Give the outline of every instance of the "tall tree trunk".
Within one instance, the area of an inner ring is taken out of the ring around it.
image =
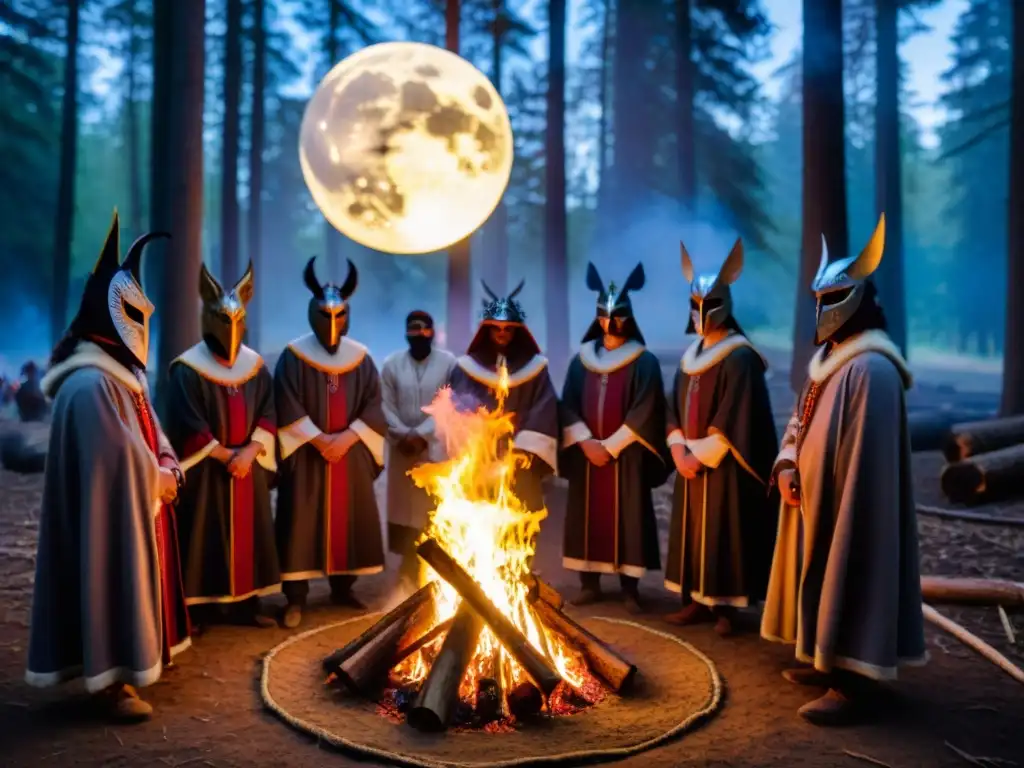
[[[446,345],[448,349],[459,352],[467,348],[470,337],[471,311],[471,260],[470,241],[468,237],[463,240],[450,246],[448,250],[448,285],[446,323]],[[446,0],[445,24],[446,28],[446,48],[456,54],[460,53],[460,29],[461,15],[460,0]]]
[[[227,0],[227,15],[225,36],[224,85],[224,117],[222,131],[221,220],[220,225],[221,280],[232,282],[240,276],[239,263],[239,214],[238,189],[238,166],[240,123],[240,105],[242,74],[242,0]]]
[[[806,378],[806,369],[813,351],[815,306],[809,291],[820,259],[822,234],[826,237],[832,258],[846,257],[848,250],[848,227],[846,202],[843,69],[842,0],[803,0],[804,24],[802,62],[803,86],[803,136],[802,245],[796,299],[796,310],[790,379],[793,390],[799,392]]]
[[[492,289],[502,295],[506,291],[508,267],[508,211],[503,199],[499,201],[485,229],[490,237],[490,248],[485,252],[482,266],[485,280]],[[496,90],[501,94],[503,81],[502,72],[504,35],[507,25],[505,7],[505,0],[493,0],[493,9],[494,19],[492,53],[492,82]]]
[[[885,256],[876,274],[876,281],[880,301],[885,311],[890,336],[905,355],[907,342],[907,323],[903,244],[903,214],[901,172],[899,88],[900,80],[898,48],[898,0],[876,0],[876,94],[875,145],[876,207],[878,212],[886,215],[886,233]]]
[[[565,150],[565,66],[566,0],[550,0],[548,4],[549,18],[549,63],[546,126],[546,139],[545,260],[545,304],[547,349],[551,374],[555,382],[560,382],[564,376],[569,356],[569,317],[567,275],[568,271]]]
[[[259,345],[261,332],[262,304],[259,280],[262,273],[262,200],[263,156],[265,137],[266,24],[265,17],[265,0],[253,0],[253,58],[252,91],[249,167],[249,205],[247,225],[247,242],[257,279],[257,290],[251,303],[248,323],[250,344],[255,347]]]
[[[1019,3],[1011,3],[1012,37],[1011,104],[1009,182],[1008,261],[1006,314],[1001,412],[1004,416],[1024,414],[1024,213],[1024,109],[1024,10]]]
[[[651,6],[643,0],[618,0],[615,16],[614,53],[612,67],[612,162],[607,175],[609,179],[609,195],[605,198],[607,205],[606,214],[600,217],[605,231],[614,230],[620,223],[629,219],[637,208],[644,205],[645,188],[651,164],[650,131],[644,120],[644,99],[650,92],[644,62],[650,35],[649,27]]]
[[[604,0],[603,9],[601,53],[601,68],[599,84],[599,99],[601,107],[599,122],[597,173],[598,177],[597,208],[602,210],[606,191],[606,175],[609,159],[609,144],[608,137],[609,115],[611,108],[609,101],[609,82],[611,74],[612,58],[613,0]]]
[[[171,23],[174,0],[153,0],[153,77],[151,103],[149,171],[150,175],[149,198],[149,230],[171,232],[172,223],[169,206],[170,194],[169,172],[171,159],[169,154],[171,141],[170,124],[172,104],[170,96],[173,38]],[[157,240],[149,244],[143,264],[144,284],[151,287],[159,283],[164,270],[163,265],[178,247],[177,241],[172,247],[164,241]],[[154,330],[163,327],[161,307],[158,306],[152,321]],[[157,297],[157,304],[162,305],[162,297]]]
[[[80,12],[80,0],[70,0],[68,7],[66,35],[66,49],[63,79],[62,114],[58,193],[54,239],[53,270],[53,293],[50,322],[51,338],[54,343],[61,338],[65,330],[69,290],[74,207],[77,146],[79,18]]]
[[[167,188],[163,194],[169,213],[169,229],[173,238],[169,251],[161,258],[159,366],[158,405],[166,402],[166,377],[171,362],[200,339],[197,290],[202,254],[203,188],[204,179],[203,136],[205,45],[205,0],[156,0],[154,10],[155,36],[168,35],[168,47],[160,49],[159,65],[168,69],[165,78],[168,100],[165,106],[168,126],[161,138],[163,145],[154,144],[153,153],[167,164],[163,171]],[[167,30],[159,29],[159,19],[166,19]]]
[[[132,234],[135,238],[142,233],[144,209],[142,186],[142,175],[138,120],[137,88],[139,36],[138,31],[138,0],[131,0],[128,10],[129,16],[129,28],[128,55],[126,65],[127,75],[126,122],[128,162],[128,180],[130,204],[129,225]]]
[[[695,66],[693,59],[692,9],[690,0],[676,0],[675,6],[676,18],[676,66],[675,79],[677,98],[676,106],[677,164],[681,205],[684,210],[692,212],[696,206],[697,188],[695,158],[694,82]]]
[[[325,54],[327,62],[327,68],[325,74],[338,63],[339,55],[339,47],[338,40],[341,23],[339,0],[328,0],[328,11],[327,28],[325,32]],[[325,218],[324,227],[326,261],[329,269],[335,274],[339,274],[342,252],[342,234]]]

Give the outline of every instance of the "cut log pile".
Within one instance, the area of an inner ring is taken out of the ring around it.
[[[357,696],[378,700],[389,681],[389,673],[405,660],[441,640],[440,649],[428,659],[429,671],[416,690],[402,689],[391,700],[410,726],[422,731],[439,732],[461,721],[492,722],[510,716],[520,720],[538,714],[557,697],[590,703],[587,692],[574,690],[549,661],[486,595],[481,585],[436,542],[430,538],[418,546],[418,555],[462,598],[453,618],[437,622],[441,582],[435,581],[422,588],[348,644],[325,658],[322,664],[329,681],[337,681]],[[524,576],[528,609],[547,632],[562,640],[585,660],[591,674],[616,695],[626,693],[636,676],[637,668],[562,611],[564,601],[558,592],[532,573]],[[473,701],[463,701],[459,690],[475,657],[485,627],[529,678],[503,691],[499,653],[475,662],[477,671],[486,666],[486,674],[478,679]],[[465,717],[466,707],[472,709],[472,718]]]
[[[943,448],[947,463],[940,477],[941,490],[951,502],[969,505],[1024,497],[1024,415],[1007,418],[964,423],[953,426]]]

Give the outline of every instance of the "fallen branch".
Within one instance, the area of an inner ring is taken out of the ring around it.
[[[1016,635],[1012,625],[1006,612],[1002,605],[998,605],[997,608],[1001,623],[1007,636],[1009,642],[1014,645],[1016,644]]]
[[[891,768],[893,767],[889,764],[865,754],[844,749],[844,754],[852,758],[866,762],[884,768]]]
[[[981,524],[998,525],[1010,527],[1024,527],[1024,518],[1006,516],[992,515],[967,511],[953,510],[931,505],[917,504],[916,509],[918,514]]]
[[[940,613],[929,605],[922,605],[924,615],[926,619],[951,635],[984,658],[997,666],[1018,682],[1024,685],[1024,672],[1012,662],[994,648],[967,630],[962,626]]]
[[[954,578],[935,576],[921,576],[922,599],[928,603],[985,606],[993,605],[1014,606],[1024,606],[1024,584],[1008,580],[967,578]]]

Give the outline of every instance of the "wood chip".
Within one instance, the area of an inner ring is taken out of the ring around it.
[[[845,755],[854,759],[869,763],[884,768],[893,768],[890,764],[872,757],[868,755],[844,749],[843,751]]]
[[[121,738],[116,731],[112,731],[112,733],[115,738],[121,747],[123,747],[124,743]]]
[[[1013,627],[1007,614],[1002,605],[998,605],[997,608],[1001,623],[1008,639],[1011,644],[1016,645],[1016,636]]]
[[[205,723],[211,723],[212,719],[208,717],[196,715],[192,715],[193,719]]]

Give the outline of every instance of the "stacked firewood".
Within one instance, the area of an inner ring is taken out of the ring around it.
[[[947,462],[940,477],[941,490],[951,502],[972,505],[1024,497],[1024,415],[1007,418],[970,422],[953,425],[943,447],[943,452]]]

